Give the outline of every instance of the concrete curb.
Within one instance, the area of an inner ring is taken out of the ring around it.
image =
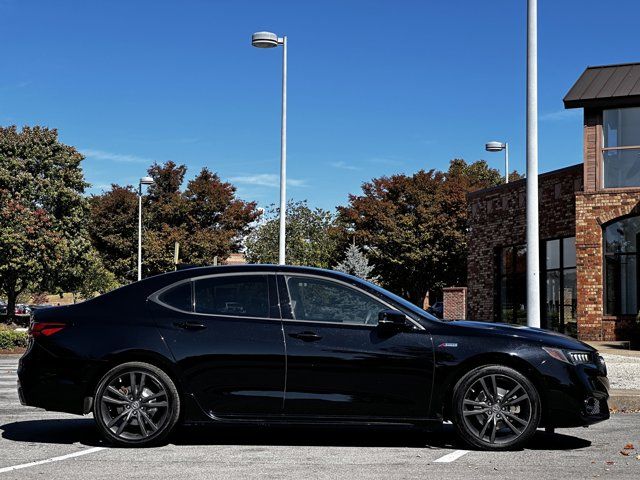
[[[631,410],[640,411],[640,390],[631,390],[613,389],[609,391],[610,397],[608,402],[610,409],[618,411],[629,411]]]

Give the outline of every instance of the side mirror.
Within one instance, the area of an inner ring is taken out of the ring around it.
[[[399,328],[407,326],[406,316],[402,313],[396,310],[384,310],[379,312],[378,319],[378,326],[382,328]]]

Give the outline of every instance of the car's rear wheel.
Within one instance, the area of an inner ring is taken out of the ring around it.
[[[109,371],[101,380],[96,391],[94,402],[94,417],[100,431],[107,441],[117,446],[150,446],[162,442],[172,430],[178,420],[180,412],[180,398],[175,384],[165,372],[150,364],[139,362],[130,362],[118,366]]]
[[[462,377],[454,388],[453,401],[453,423],[460,438],[473,447],[488,450],[501,450],[517,448],[523,445],[535,432],[540,421],[541,411],[540,397],[534,385],[521,373],[511,368],[498,365],[489,365],[474,369]]]

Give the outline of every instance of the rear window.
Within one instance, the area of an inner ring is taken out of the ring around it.
[[[266,275],[235,275],[231,276],[222,276],[199,279],[194,282],[195,302],[195,312],[200,313],[218,315],[245,317],[260,317],[265,318],[269,317],[268,279]]]
[[[191,282],[186,282],[169,289],[158,296],[158,300],[164,304],[179,310],[188,311],[192,311],[192,299]]]

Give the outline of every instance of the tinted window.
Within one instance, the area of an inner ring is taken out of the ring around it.
[[[246,276],[226,276],[212,277],[195,281],[194,287],[195,297],[195,311],[199,313],[248,317],[269,317],[268,286],[267,275],[248,275]]]
[[[186,282],[168,290],[159,295],[158,300],[163,303],[177,309],[187,311],[192,311],[191,282]]]
[[[640,239],[640,216],[624,218],[607,226],[604,230],[605,256],[605,314],[617,315],[621,314],[637,316],[639,312],[640,288],[640,262],[638,258],[640,254],[638,250]]]
[[[293,318],[297,320],[310,320],[341,323],[369,324],[373,325],[377,324],[379,312],[388,308],[383,304],[368,295],[354,289],[335,282],[309,277],[287,277],[287,285],[290,295]]]

